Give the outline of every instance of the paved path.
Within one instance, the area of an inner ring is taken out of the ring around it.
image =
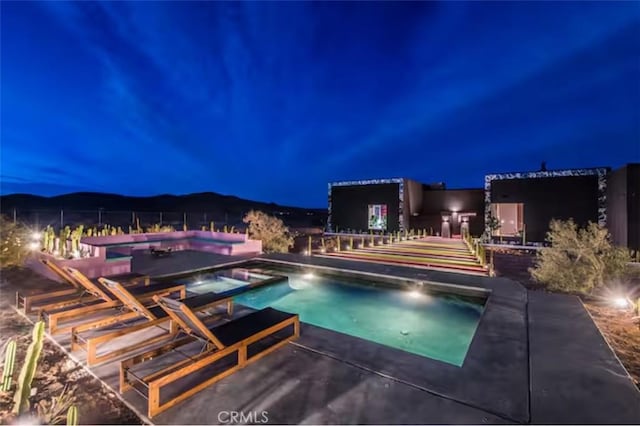
[[[529,316],[531,383],[531,399],[532,423],[541,424],[563,423],[640,424],[640,393],[592,320],[585,308],[577,297],[532,291],[529,295]]]
[[[481,275],[487,275],[487,271],[470,252],[464,241],[457,239],[430,237],[415,240],[403,241],[391,244],[374,246],[370,245],[373,237],[361,236],[359,237],[343,237],[341,242],[347,242],[347,246],[353,244],[352,250],[343,250],[322,255],[328,257],[335,257],[345,259],[421,268],[427,268]]]

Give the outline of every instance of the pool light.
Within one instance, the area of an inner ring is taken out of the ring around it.
[[[315,278],[315,275],[313,273],[309,272],[303,275],[303,278],[309,280]]]
[[[422,293],[417,290],[413,290],[409,292],[408,293],[409,297],[413,298],[417,298],[421,297]]]

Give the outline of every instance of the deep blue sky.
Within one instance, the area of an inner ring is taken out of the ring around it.
[[[640,159],[640,2],[496,3],[225,3],[203,2],[1,3],[1,157],[2,193],[29,192],[46,195],[85,190],[141,195],[213,191],[253,199],[305,206],[325,206],[327,181],[381,177],[410,177],[424,182],[445,181],[449,187],[482,187],[484,173],[536,169],[544,159],[549,168],[615,166]]]

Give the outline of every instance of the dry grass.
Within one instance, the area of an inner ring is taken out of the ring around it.
[[[633,379],[636,385],[640,388],[640,327],[632,321],[632,314],[630,311],[622,312],[618,309],[608,306],[604,306],[593,303],[586,303],[584,304],[602,333]]]

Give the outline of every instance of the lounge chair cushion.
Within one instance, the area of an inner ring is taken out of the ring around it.
[[[209,329],[220,341],[223,345],[228,346],[232,345],[256,334],[263,330],[280,323],[296,315],[284,312],[271,308],[266,308],[218,326]]]

